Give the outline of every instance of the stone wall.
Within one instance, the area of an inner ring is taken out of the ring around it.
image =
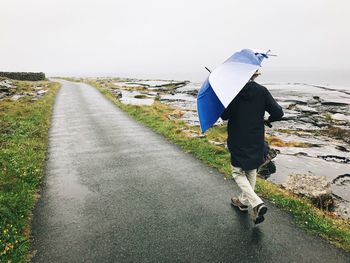
[[[6,77],[12,79],[19,80],[36,81],[45,80],[45,74],[42,72],[4,72],[0,72],[0,77]]]

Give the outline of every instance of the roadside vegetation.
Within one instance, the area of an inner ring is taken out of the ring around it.
[[[59,88],[59,84],[47,81],[34,82],[22,81],[12,81],[20,92],[26,91],[31,92],[38,86],[43,86],[47,87],[48,91],[43,98],[34,101],[29,97],[25,97],[15,101],[8,99],[0,101],[0,262],[24,262],[28,260],[30,229],[30,225],[32,217],[32,212],[35,202],[38,198],[38,191],[40,187],[44,173],[48,142],[48,130],[50,126],[52,108],[54,103],[55,96]]]
[[[85,79],[84,81],[100,90],[100,92],[135,119],[156,132],[162,135],[170,141],[181,147],[185,151],[191,153],[207,164],[217,169],[224,174],[226,178],[230,178],[231,171],[230,164],[230,156],[228,150],[223,146],[219,144],[213,144],[213,141],[218,142],[224,142],[226,139],[226,127],[216,127],[209,130],[204,137],[192,136],[200,133],[199,128],[188,125],[184,122],[175,117],[180,114],[179,111],[169,107],[156,101],[152,106],[142,106],[126,105],[122,103],[112,94],[107,86],[91,79]],[[321,236],[340,248],[350,252],[350,220],[341,219],[331,212],[323,211],[315,207],[309,200],[297,196],[264,179],[258,178],[257,183],[257,192],[263,197],[275,205],[292,214],[295,221],[298,225],[305,229]],[[275,137],[267,137],[270,145],[281,146],[308,147],[308,144],[296,142],[285,142]]]

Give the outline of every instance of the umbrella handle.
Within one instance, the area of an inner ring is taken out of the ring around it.
[[[272,128],[272,124],[267,120],[264,120],[264,125],[269,126],[267,127]]]

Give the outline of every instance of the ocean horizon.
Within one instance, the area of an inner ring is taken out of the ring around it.
[[[338,86],[350,88],[350,70],[266,70],[262,68],[262,75],[257,78],[257,82],[262,83],[301,83],[313,85]],[[81,77],[117,77],[124,78],[147,79],[172,80],[188,80],[192,82],[199,83],[203,82],[207,76],[206,74],[195,72],[189,72],[185,74],[181,73],[168,72],[166,73],[162,72],[132,73],[134,72],[126,73],[124,72],[120,73],[116,72],[104,73],[71,73],[67,72],[63,73],[47,73],[48,76]]]

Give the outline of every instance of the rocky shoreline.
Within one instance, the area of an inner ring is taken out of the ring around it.
[[[299,142],[297,146],[273,146],[279,154],[269,165],[268,171],[265,175],[266,179],[282,186],[288,180],[289,176],[306,175],[311,175],[320,182],[323,177],[328,183],[326,187],[332,189],[327,198],[322,195],[321,200],[329,200],[329,196],[333,201],[327,201],[327,209],[344,218],[350,218],[350,147],[349,143],[350,125],[350,89],[333,87],[324,87],[297,83],[293,84],[265,84],[285,111],[285,117],[282,122],[275,123],[271,129],[267,127],[266,134],[272,137],[276,137],[288,143]],[[96,80],[100,85],[107,88],[124,104],[143,105],[151,105],[157,100],[179,111],[178,116],[168,118],[180,119],[193,126],[199,126],[196,108],[196,97],[201,84],[184,81],[142,80],[125,80],[108,78]],[[188,131],[191,137],[204,137],[194,131]],[[223,142],[211,141],[214,145],[225,146]],[[216,125],[224,124],[219,120]],[[293,191],[297,194],[301,192]]]
[[[42,98],[44,95],[48,90],[48,84],[40,82],[27,82],[31,84],[29,84],[25,86],[24,87],[22,83],[22,86],[18,84],[20,82],[0,77],[0,101],[5,100],[16,101],[24,98],[32,100],[30,101],[35,101]]]

